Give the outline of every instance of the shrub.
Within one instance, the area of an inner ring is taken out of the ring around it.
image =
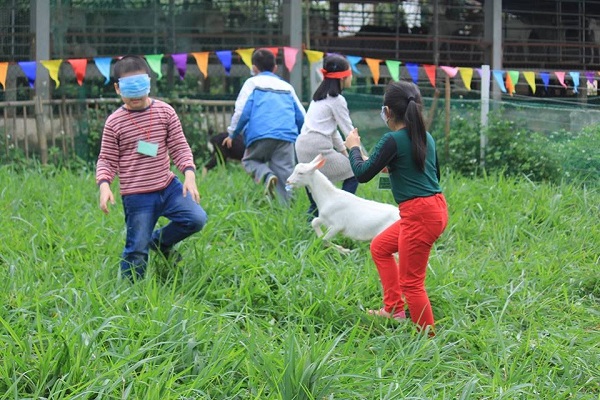
[[[559,157],[553,149],[552,144],[548,137],[542,134],[528,130],[523,123],[505,118],[501,112],[496,114],[490,114],[488,126],[485,132],[487,141],[485,152],[485,172],[501,172],[508,176],[517,176],[523,174],[534,181],[556,181],[560,179],[561,170]],[[436,140],[439,160],[441,165],[465,176],[473,176],[479,173],[481,164],[480,143],[481,132],[478,111],[474,110],[464,110],[458,116],[454,116],[451,121],[451,129],[447,138],[441,129],[432,132]]]

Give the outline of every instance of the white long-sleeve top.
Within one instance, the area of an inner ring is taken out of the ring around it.
[[[335,97],[328,96],[322,100],[311,102],[305,118],[303,127],[295,145],[298,161],[303,163],[312,161],[317,154],[322,153],[327,162],[320,170],[332,183],[352,177],[353,173],[347,156],[341,153],[345,150],[344,140],[341,135],[340,130],[345,136],[354,128],[351,120],[346,100],[341,94]]]

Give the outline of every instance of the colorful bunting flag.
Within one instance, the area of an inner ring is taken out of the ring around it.
[[[468,90],[471,90],[471,85],[473,74],[473,68],[463,67],[459,67],[459,71],[462,79],[465,86]]]
[[[267,49],[273,53],[276,58],[278,55],[279,48],[277,47],[266,47],[266,49]]]
[[[578,93],[578,89],[580,82],[580,76],[579,72],[571,71],[569,73],[573,81],[573,83],[574,93]]]
[[[36,65],[35,61],[19,61],[19,65],[25,74],[27,78],[27,82],[29,82],[29,87],[34,89],[35,85],[35,79],[37,74],[36,69]]]
[[[96,66],[100,72],[105,78],[105,85],[109,83],[110,81],[110,66],[112,61],[112,57],[103,57],[99,58],[94,58],[94,61]]]
[[[391,77],[395,81],[399,81],[400,79],[400,67],[401,63],[400,61],[390,60],[386,60],[385,62]]]
[[[157,80],[160,80],[162,77],[162,70],[161,66],[163,55],[164,54],[154,54],[152,55],[146,55],[145,57],[152,71],[156,73],[157,75]]]
[[[415,84],[418,83],[418,72],[419,72],[418,68],[418,64],[412,63],[405,63],[407,71],[408,71],[412,79]]]
[[[298,50],[297,48],[289,47],[285,47],[283,48],[284,52],[284,63],[289,72],[293,72],[292,71],[296,63]]]
[[[535,73],[532,71],[525,71],[524,70],[523,75],[526,81],[529,85],[533,93],[535,94],[536,90]]]
[[[232,63],[232,52],[228,50],[223,50],[225,51],[217,51],[216,54],[221,63],[224,68],[226,75],[229,76],[230,74]]]
[[[506,75],[505,84],[507,90],[510,96],[512,96],[515,91],[515,85],[513,84],[511,75],[507,73]]]
[[[546,90],[548,89],[550,74],[546,72],[540,72],[540,77],[542,80],[544,84]]]
[[[6,90],[6,80],[8,69],[9,63],[7,62],[1,62],[0,65],[0,84],[2,84],[3,89]]]
[[[594,82],[594,76],[595,76],[594,72],[590,71],[586,71],[585,74],[586,78],[588,82],[588,83],[593,84]]]
[[[87,65],[87,59],[70,59],[68,60],[67,60],[71,65],[74,71],[77,81],[80,86],[82,86],[84,77],[85,77]]]
[[[309,64],[313,64],[313,63],[323,59],[324,53],[320,51],[308,50],[304,50],[304,52],[308,58]]]
[[[247,48],[245,49],[238,49],[234,51],[242,58],[242,60],[244,63],[248,68],[252,69],[252,56],[254,52],[255,48]]]
[[[565,78],[565,72],[561,71],[555,71],[555,75],[559,81],[560,84],[565,88],[567,88],[567,86],[564,80]]]
[[[62,60],[62,59],[58,60],[44,60],[40,61],[43,66],[48,70],[50,78],[55,82],[56,88],[58,88],[60,84],[58,74]]]
[[[515,92],[517,83],[518,83],[519,77],[519,73],[520,72],[511,70],[507,72],[506,82],[506,86],[508,91],[511,96]]]
[[[431,65],[425,64],[423,66],[427,76],[431,84],[435,89],[436,86],[436,69],[437,69],[435,65]]]
[[[192,55],[195,59],[199,69],[204,76],[205,80],[208,76],[208,64],[209,52],[193,52]]]
[[[506,93],[507,91],[504,82],[503,78],[504,74],[504,71],[500,70],[492,70],[492,75],[502,92]]]
[[[456,67],[444,66],[439,67],[451,78],[455,77],[458,72],[458,68]]]
[[[362,60],[362,57],[358,56],[346,56],[346,58],[348,61],[350,65],[353,72],[357,74],[360,74],[360,72],[357,67],[356,65]]]
[[[377,85],[379,80],[380,74],[380,64],[382,60],[378,59],[369,58],[365,58],[365,62],[366,62],[371,72],[373,81],[375,85]]]
[[[174,62],[175,66],[178,71],[179,74],[180,80],[184,80],[187,68],[187,64],[188,54],[186,53],[179,53],[177,54],[172,54],[171,56]]]

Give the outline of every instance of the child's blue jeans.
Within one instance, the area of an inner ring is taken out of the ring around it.
[[[144,276],[148,260],[149,249],[157,250],[167,255],[175,244],[203,228],[207,220],[207,215],[203,208],[195,202],[190,194],[183,196],[183,186],[180,180],[175,177],[171,183],[163,190],[155,192],[122,196],[127,231],[126,242],[120,265],[122,276],[133,279],[133,273],[138,279]],[[154,229],[158,220],[161,216],[171,220],[167,225],[159,229]]]

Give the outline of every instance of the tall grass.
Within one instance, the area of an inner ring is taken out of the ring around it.
[[[600,198],[598,190],[568,185],[548,185],[494,175],[470,180],[447,173],[442,182],[450,208],[450,224],[431,255],[427,285],[437,322],[437,337],[430,339],[416,332],[414,325],[370,318],[363,310],[381,306],[380,284],[366,244],[339,239],[355,251],[344,257],[317,240],[306,219],[307,200],[301,190],[289,209],[263,199],[262,192],[240,168],[233,166],[216,170],[199,182],[202,202],[210,218],[206,228],[180,245],[185,261],[175,269],[153,258],[146,279],[132,285],[116,278],[124,239],[122,210],[119,201],[108,216],[99,212],[93,173],[50,170],[18,172],[8,167],[0,168],[0,399],[446,399],[600,399]],[[391,203],[391,195],[371,183],[359,186],[358,195]]]

